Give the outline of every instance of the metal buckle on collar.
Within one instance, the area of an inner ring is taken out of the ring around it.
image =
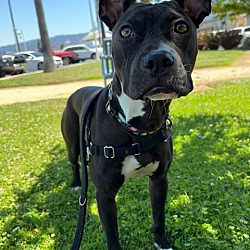
[[[104,157],[108,159],[112,158],[110,159],[113,159],[115,156],[115,150],[113,146],[105,146],[103,150],[104,153]],[[111,152],[111,157],[110,155]]]
[[[133,154],[136,156],[137,156],[141,154],[139,151],[139,143],[136,143],[132,144],[132,148],[133,146],[136,150],[138,152]]]

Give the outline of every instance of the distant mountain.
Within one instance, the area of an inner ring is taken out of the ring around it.
[[[89,33],[80,33],[82,34],[64,35],[60,35],[50,38],[52,48],[55,50],[59,50],[62,46],[66,47],[65,46],[77,44],[81,43],[81,40]],[[14,54],[16,51],[16,45],[14,44],[10,45],[8,45],[0,47],[0,55],[9,54]],[[40,44],[39,39],[35,39],[37,40],[31,40],[26,42],[27,51],[28,50],[37,50],[39,46],[40,48],[39,42]],[[21,51],[25,51],[23,41],[19,39],[19,43]]]

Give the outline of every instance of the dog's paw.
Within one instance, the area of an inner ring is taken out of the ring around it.
[[[161,248],[155,241],[154,245],[157,250],[174,250],[171,248],[163,248],[165,249]]]
[[[81,186],[77,186],[72,189],[75,191],[81,190]]]

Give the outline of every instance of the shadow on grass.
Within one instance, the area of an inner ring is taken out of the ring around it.
[[[235,244],[240,249],[246,249],[250,246],[247,237],[247,230],[249,218],[249,203],[247,177],[250,173],[247,161],[249,153],[246,149],[249,136],[249,121],[236,117],[216,115],[212,116],[203,115],[186,118],[176,116],[173,120],[175,128],[174,142],[175,148],[175,158],[169,174],[169,195],[166,213],[166,222],[171,238],[179,249],[234,249]],[[74,191],[68,186],[71,181],[71,169],[66,160],[66,152],[63,145],[58,145],[50,152],[52,160],[49,164],[42,166],[43,171],[32,183],[31,188],[26,192],[15,189],[16,204],[12,206],[17,211],[15,216],[10,218],[3,231],[9,234],[2,249],[69,249],[73,240],[78,213],[78,202],[79,192]],[[147,186],[147,178],[140,178],[125,183],[118,196],[119,221],[121,240],[124,249],[153,249],[151,230],[151,214]],[[84,249],[106,249],[104,236],[100,224],[95,203],[93,183],[90,182],[89,189],[88,212],[86,227],[82,244]],[[1,211],[2,214],[7,214],[13,211]],[[32,176],[28,176],[28,181],[32,180]]]
[[[250,173],[249,166],[249,120],[228,115],[198,115],[185,118],[176,116],[174,119],[175,130],[174,137],[175,156],[169,175],[170,190],[168,220],[172,233],[172,237],[176,239],[176,246],[180,249],[245,249],[249,248],[250,244],[248,240],[249,235],[247,232],[249,218],[249,177]]]
[[[28,192],[24,192],[16,189],[13,194],[16,198],[16,204],[13,208],[17,210],[16,216],[12,218],[5,224],[6,228],[2,230],[9,234],[2,249],[69,249],[73,240],[78,213],[78,202],[80,191],[74,191],[69,184],[72,180],[70,165],[65,161],[66,152],[62,145],[58,145],[50,152],[52,160],[50,164],[42,166],[43,170],[41,174],[32,185]],[[99,226],[99,220],[94,213],[88,215],[87,222],[96,231]],[[89,196],[88,205],[89,211],[95,202],[93,185],[91,184],[89,188]],[[94,243],[97,237],[100,238],[100,231],[97,236],[92,233]],[[13,211],[1,211],[1,214],[7,214]],[[33,178],[29,175],[29,179]]]

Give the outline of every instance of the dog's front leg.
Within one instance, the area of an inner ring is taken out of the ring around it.
[[[167,176],[161,177],[152,176],[149,180],[149,187],[153,218],[154,222],[153,229],[155,244],[156,245],[158,249],[171,249],[166,237],[165,228],[165,204],[167,196],[168,187]]]
[[[106,236],[107,244],[109,250],[120,250],[122,249],[119,243],[118,227],[117,222],[117,209],[115,199],[117,192],[106,192],[101,190],[96,192],[96,196],[97,200],[98,208],[99,213],[103,228]]]

